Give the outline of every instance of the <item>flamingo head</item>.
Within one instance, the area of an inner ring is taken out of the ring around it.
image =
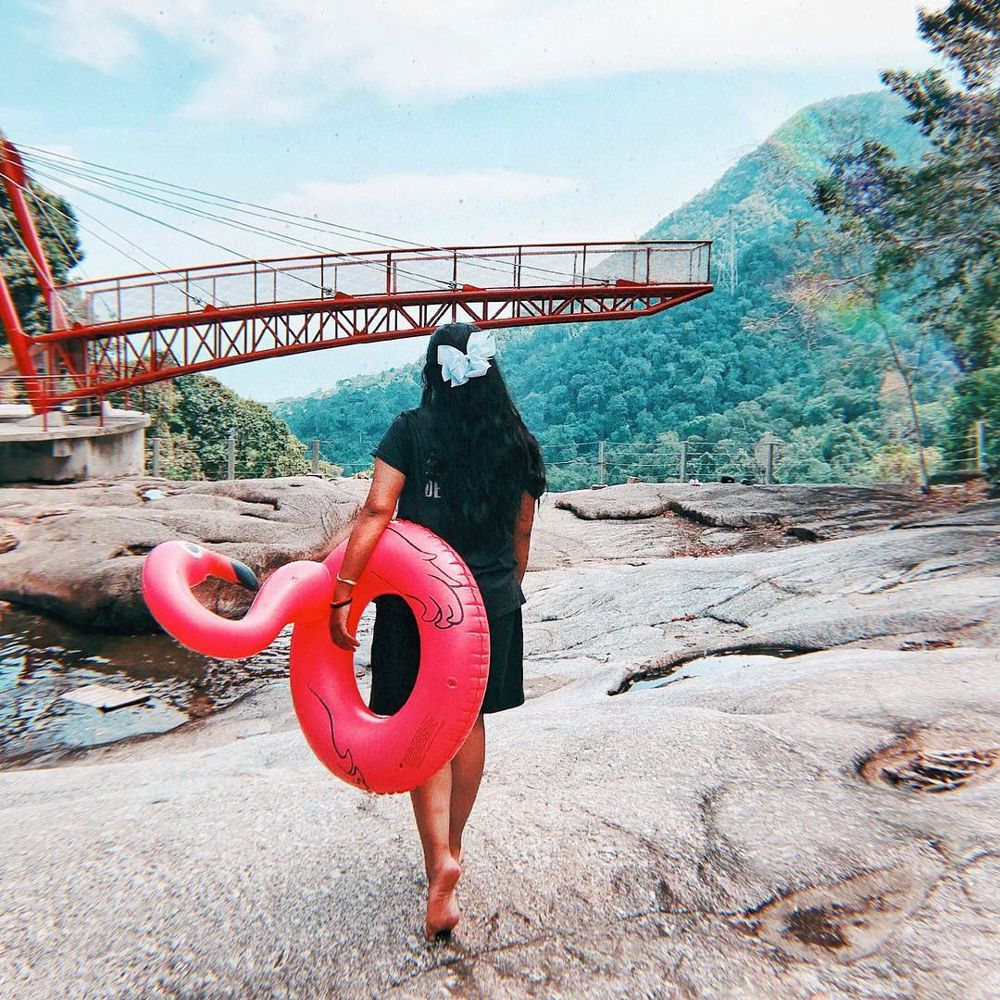
[[[255,573],[247,565],[236,559],[204,548],[196,543],[185,541],[174,541],[157,547],[154,552],[165,550],[164,555],[184,566],[186,579],[192,586],[211,576],[238,584],[252,591],[260,590],[260,583]]]

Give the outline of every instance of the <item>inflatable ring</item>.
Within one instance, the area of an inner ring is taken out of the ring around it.
[[[472,729],[482,704],[489,668],[489,626],[481,595],[470,569],[450,546],[428,529],[410,522],[392,520],[383,533],[354,589],[347,627],[353,632],[364,609],[375,596],[392,593],[404,598],[415,615],[422,649],[415,689],[403,707],[393,716],[377,716],[366,707],[357,686],[352,652],[335,647],[329,636],[329,605],[347,542],[343,542],[323,563],[299,561],[281,567],[260,587],[253,572],[240,562],[188,542],[172,541],[157,546],[145,559],[142,581],[144,598],[154,618],[173,637],[195,651],[223,659],[242,658],[263,650],[288,623],[294,623],[289,677],[294,707],[307,742],[320,760],[337,776],[360,788],[377,793],[405,792],[422,784],[454,756]],[[211,576],[260,590],[245,617],[235,620],[220,617],[198,602],[191,589]]]

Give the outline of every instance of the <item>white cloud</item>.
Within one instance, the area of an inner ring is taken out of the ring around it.
[[[617,0],[447,0],[340,2],[245,0],[239,5],[203,0],[47,0],[55,43],[64,54],[110,74],[137,60],[159,38],[180,46],[204,65],[206,76],[184,108],[187,114],[211,118],[281,119],[306,113],[345,92],[359,88],[402,100],[439,100],[560,81],[654,70],[706,72],[736,68],[875,67],[924,59],[927,52],[916,37],[914,0],[843,0],[835,5],[809,0],[760,0],[738,3],[727,0]]]
[[[577,189],[578,183],[570,177],[531,174],[501,169],[483,171],[462,171],[444,175],[412,172],[377,175],[358,182],[303,182],[295,193],[285,196],[281,207],[291,211],[301,211],[314,204],[357,206],[366,208],[373,204],[382,204],[387,199],[399,202],[416,199],[438,205],[458,205],[469,199],[500,199],[514,203]]]
[[[63,54],[104,72],[113,73],[138,53],[138,44],[128,19],[123,17],[123,5],[101,0],[91,3],[86,0],[55,0],[40,7],[51,21],[49,37]]]
[[[571,178],[497,169],[482,171],[462,171],[448,174],[400,173],[378,175],[356,182],[306,182],[277,200],[275,207],[302,215],[341,222],[364,219],[364,229],[384,234],[414,234],[414,238],[424,243],[455,242],[476,233],[476,242],[515,240],[510,228],[523,224],[530,216],[544,214],[547,197],[578,192],[582,186]]]
[[[278,201],[277,208],[300,214],[335,219],[382,218],[403,223],[410,214],[429,219],[444,212],[452,216],[475,213],[490,206],[501,213],[513,206],[555,194],[579,190],[579,184],[571,178],[496,169],[480,171],[461,171],[449,174],[405,173],[382,174],[352,183],[321,181],[307,181]],[[412,227],[402,224],[402,231],[412,231]]]

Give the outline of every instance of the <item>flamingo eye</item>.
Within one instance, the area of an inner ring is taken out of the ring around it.
[[[202,555],[204,550],[199,546],[190,542],[183,542],[185,547],[193,556],[199,557]]]

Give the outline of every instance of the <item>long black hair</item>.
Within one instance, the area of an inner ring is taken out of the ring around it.
[[[511,538],[523,490],[539,495],[545,489],[545,468],[538,442],[526,427],[506,385],[496,358],[491,358],[488,372],[456,386],[444,381],[437,357],[438,347],[446,344],[465,353],[470,335],[478,329],[470,323],[452,323],[439,327],[430,339],[424,364],[421,408],[429,419],[431,451],[442,499],[454,524],[455,541],[469,546],[488,545]]]

